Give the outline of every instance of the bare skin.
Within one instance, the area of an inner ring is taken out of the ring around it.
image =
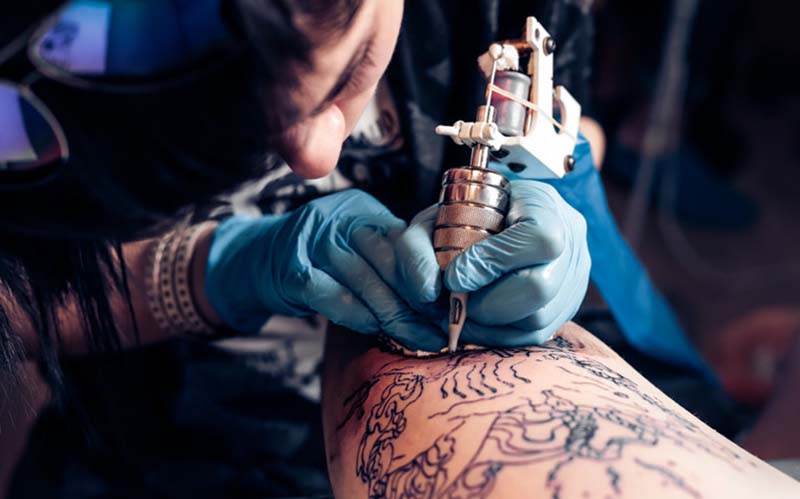
[[[799,497],[800,485],[724,438],[669,399],[592,335],[570,322],[547,346],[470,352],[421,359],[405,357],[379,348],[346,332],[336,331],[329,336],[323,390],[323,414],[329,472],[337,498],[559,498],[617,497],[648,498],[750,497],[768,492],[770,498]]]

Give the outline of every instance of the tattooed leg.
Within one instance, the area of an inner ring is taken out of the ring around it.
[[[470,351],[421,359],[404,357],[362,342],[364,338],[336,330],[329,335],[323,390],[323,410],[330,475],[338,498],[434,499],[525,498],[655,497],[674,498],[752,497],[770,490],[770,497],[800,497],[799,485],[729,442],[667,398],[594,337],[569,323],[555,340],[542,347]]]

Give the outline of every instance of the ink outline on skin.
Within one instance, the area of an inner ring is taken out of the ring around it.
[[[588,460],[604,465],[603,473],[607,480],[605,493],[613,497],[620,495],[624,477],[613,466],[624,458],[667,487],[678,497],[701,498],[701,494],[669,466],[632,456],[628,448],[655,448],[662,440],[691,451],[700,451],[728,463],[734,470],[739,471],[743,456],[714,439],[658,398],[641,390],[637,383],[596,360],[584,357],[568,339],[559,336],[542,347],[506,348],[460,352],[434,357],[435,361],[419,364],[418,359],[399,358],[385,363],[345,401],[346,415],[337,428],[337,433],[353,423],[364,424],[357,454],[356,475],[366,487],[369,499],[489,498],[505,469],[543,462],[552,463],[544,486],[552,498],[563,497],[565,483],[559,481],[559,474],[569,467]],[[395,447],[407,428],[406,411],[422,398],[426,388],[433,390],[439,400],[452,403],[427,419],[445,419],[454,424],[448,431],[435,437],[428,448],[414,456],[397,455]],[[513,369],[523,361],[552,361],[574,378],[526,397],[513,391],[533,382]],[[457,433],[474,418],[493,418],[477,448],[463,469],[453,471],[450,466],[459,449]],[[581,404],[570,401],[570,395],[582,392],[581,383],[590,383],[608,394],[604,399],[616,404]],[[525,402],[493,411],[465,410],[478,403],[512,396]],[[539,434],[550,424],[549,439],[531,441],[529,433],[535,431]],[[496,392],[481,389],[477,373],[484,373],[481,381],[497,388]],[[381,390],[378,402],[369,397],[377,388]]]

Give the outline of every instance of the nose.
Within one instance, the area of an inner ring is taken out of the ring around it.
[[[285,132],[282,136],[279,151],[295,174],[303,178],[311,179],[322,177],[328,174],[336,167],[347,132],[345,116],[336,104],[329,106],[321,112],[302,121]]]

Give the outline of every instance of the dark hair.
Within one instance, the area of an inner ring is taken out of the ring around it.
[[[310,49],[349,26],[362,1],[358,0],[223,0],[223,15],[231,32],[244,46],[188,85],[168,88],[153,93],[128,95],[92,92],[51,81],[40,81],[33,89],[58,118],[70,142],[70,160],[51,178],[36,184],[14,186],[0,191],[0,371],[12,367],[22,356],[4,297],[10,297],[28,316],[37,329],[40,356],[50,385],[59,385],[57,308],[68,296],[76,298],[91,351],[117,350],[120,345],[107,296],[115,289],[127,296],[125,269],[118,265],[122,242],[154,233],[161,224],[260,173],[278,160],[270,150],[269,139],[299,117],[296,110],[287,105],[283,88],[296,83],[302,68],[308,66]],[[303,31],[293,22],[301,15],[308,24]],[[254,112],[254,103],[260,103],[263,112]]]

